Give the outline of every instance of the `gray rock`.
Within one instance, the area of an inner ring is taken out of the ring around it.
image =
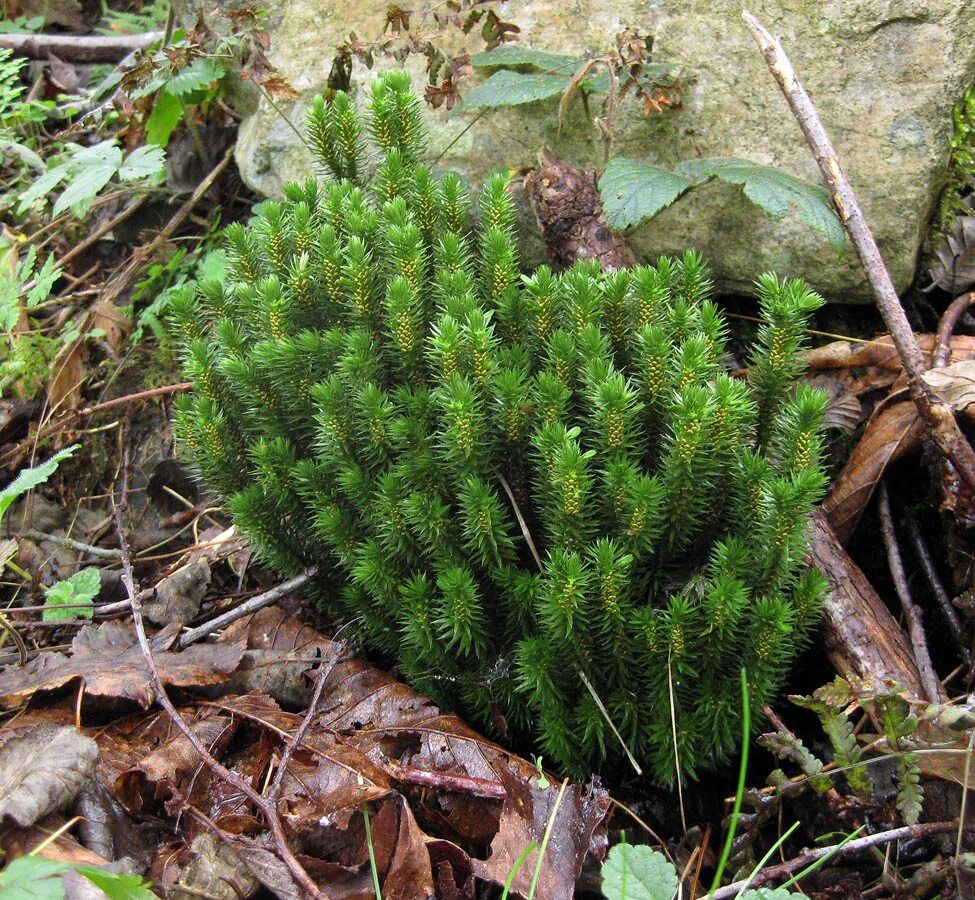
[[[952,105],[975,77],[975,3],[965,0],[756,0],[752,10],[782,41],[827,125],[899,290],[909,286],[948,160]],[[654,36],[654,58],[681,63],[689,77],[683,111],[645,119],[637,102],[623,103],[618,114],[615,153],[668,167],[691,157],[740,156],[818,181],[818,172],[799,130],[740,17],[741,0],[689,4],[683,0],[601,0],[536,0],[498,5],[499,16],[521,26],[520,42],[543,50],[592,55],[612,48],[615,35],[628,25]],[[748,203],[738,189],[714,183],[681,200],[631,235],[642,259],[695,247],[706,253],[724,289],[747,289],[756,274],[768,269],[805,278],[834,302],[870,302],[869,291],[851,248],[838,255],[825,240],[790,217],[776,222]],[[469,131],[473,110],[428,111],[431,159],[444,152],[437,167],[459,171],[476,184],[494,167],[532,165],[543,143],[576,164],[595,166],[602,160],[602,144],[576,99],[560,136],[557,132],[556,99],[514,109],[487,112]],[[278,104],[299,128],[311,98],[325,87],[336,47],[354,30],[364,41],[380,35],[388,0],[281,0],[270,17],[271,57],[302,95],[294,104]],[[264,100],[241,124],[237,158],[245,182],[264,195],[279,195],[283,184],[313,172],[308,153],[276,111]],[[537,235],[526,234],[523,250],[526,265],[541,262],[542,248]],[[361,97],[373,74],[356,64],[353,89]],[[422,89],[421,60],[406,61]],[[470,38],[467,50],[483,49]]]

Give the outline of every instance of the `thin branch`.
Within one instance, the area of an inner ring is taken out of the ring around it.
[[[0,47],[6,47],[31,58],[45,60],[51,54],[63,60],[73,62],[119,62],[134,51],[147,48],[164,37],[164,31],[153,31],[139,34],[99,36],[83,36],[59,34],[0,34]]]
[[[779,85],[814,155],[832,195],[833,203],[855,248],[906,373],[910,394],[934,442],[971,487],[975,488],[975,452],[960,429],[949,406],[930,389],[920,376],[928,367],[851,185],[840,167],[839,159],[814,105],[798,78],[781,44],[749,12],[742,12],[743,17],[762,53],[770,71]]]
[[[298,590],[314,578],[318,572],[318,568],[313,566],[291,579],[278,585],[264,593],[251,598],[240,605],[183,634],[178,645],[180,649],[184,649],[196,641],[216,631],[224,628],[236,621],[275,603],[280,599]]]
[[[933,361],[933,367],[938,368],[948,364],[951,353],[951,339],[958,322],[964,313],[975,304],[975,290],[955,298],[946,309],[942,316],[938,326]]]
[[[909,515],[907,519],[908,531],[916,553],[937,601],[938,605],[965,664],[970,667],[972,663],[972,656],[960,618],[941,581],[915,518]]]
[[[123,510],[127,503],[128,453],[127,447],[123,455],[121,491],[122,499],[117,503],[113,494],[113,509],[121,554],[122,579],[131,603],[134,624],[141,651],[152,680],[156,700],[193,747],[203,763],[220,779],[246,796],[262,814],[272,834],[279,856],[297,882],[315,900],[324,896],[291,851],[275,804],[262,797],[245,778],[229,770],[216,760],[177,710],[168,696],[152,653],[144,625],[140,595],[135,583],[129,548],[124,529]]]
[[[891,575],[908,624],[908,631],[921,681],[929,702],[938,703],[942,696],[940,681],[935,671],[927,646],[922,616],[920,611],[912,599],[897,540],[886,482],[881,480],[878,492],[878,507],[881,533],[885,547]]]
[[[19,531],[16,535],[33,540],[53,543],[66,548],[82,552],[94,558],[117,560],[121,555],[119,550],[94,546],[65,536],[54,535],[32,530]]]
[[[765,868],[751,878],[752,885],[757,886],[792,875],[825,856],[845,857],[854,855],[868,849],[901,840],[919,840],[938,834],[955,833],[960,827],[956,820],[907,826],[858,838],[841,845],[805,850],[796,857],[782,864]],[[741,880],[718,889],[708,896],[708,900],[726,900],[737,896],[747,882]],[[967,832],[975,831],[975,825],[965,825],[963,829]]]

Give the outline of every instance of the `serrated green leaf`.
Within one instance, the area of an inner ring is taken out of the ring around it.
[[[133,180],[145,178],[158,174],[165,167],[165,151],[162,147],[150,142],[138,148],[127,156],[118,171],[119,178],[123,180]]]
[[[197,59],[169,78],[166,82],[165,93],[177,96],[188,94],[196,90],[207,87],[213,82],[219,80],[223,75],[225,70],[221,63],[209,57]]]
[[[515,106],[539,101],[561,95],[569,85],[571,74],[566,76],[534,73],[527,74],[509,70],[501,70],[491,75],[486,81],[467,92],[463,98],[465,105],[472,107],[494,108]]]
[[[166,147],[174,130],[183,116],[184,108],[181,99],[174,95],[162,92],[157,98],[151,114],[146,123],[146,142],[162,147]]]
[[[602,891],[607,900],[671,900],[678,888],[678,878],[673,865],[660,853],[645,845],[632,845],[621,843],[612,847],[602,868]]]
[[[690,188],[694,186],[694,182],[663,169],[618,156],[609,161],[599,182],[599,189],[608,223],[613,229],[621,230],[641,222],[655,215],[671,204]]]
[[[18,497],[39,485],[45,483],[54,472],[62,460],[72,455],[81,446],[76,444],[64,449],[39,466],[23,470],[18,475],[13,481],[0,491],[0,522],[2,522],[3,516],[9,507]]]
[[[677,171],[694,178],[716,177],[728,183],[742,186],[747,197],[774,218],[780,219],[791,212],[795,213],[799,220],[825,237],[837,249],[842,247],[846,239],[846,233],[834,209],[829,193],[821,186],[796,177],[778,169],[738,158],[715,158],[685,161],[677,167]]]
[[[101,577],[98,569],[90,566],[75,573],[68,578],[54,584],[47,590],[42,617],[43,621],[55,621],[79,618],[91,618],[93,614],[92,602],[101,590]]]
[[[103,146],[106,142],[101,145],[86,149],[74,155],[70,163],[72,176],[65,189],[54,205],[52,213],[55,217],[65,210],[70,209],[78,216],[83,215],[92,201],[117,172],[122,162],[122,151],[116,146]]]
[[[148,884],[140,876],[133,874],[117,874],[94,866],[84,865],[75,865],[76,871],[98,888],[111,900],[157,900],[156,896],[151,891]]]
[[[0,896],[5,900],[62,900],[65,894],[61,878],[71,868],[68,864],[33,856],[22,856],[10,862],[0,874]]]
[[[526,66],[531,66],[546,72],[554,72],[572,74],[584,60],[577,57],[537,50],[512,44],[505,44],[492,50],[475,54],[471,59],[471,65],[478,68]]]
[[[53,254],[49,254],[41,269],[32,275],[35,285],[27,293],[27,307],[34,307],[48,298],[54,285],[61,276],[61,270],[55,266],[55,258]]]
[[[17,208],[18,214],[23,213],[39,199],[52,190],[68,176],[69,171],[67,164],[59,164],[34,180],[30,186],[21,194]]]

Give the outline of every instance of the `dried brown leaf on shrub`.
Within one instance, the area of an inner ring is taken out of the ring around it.
[[[905,398],[882,406],[875,412],[843,468],[833,483],[821,508],[842,543],[848,541],[887,466],[919,445],[926,428],[912,400]]]
[[[94,774],[98,752],[97,743],[71,727],[38,726],[25,734],[7,741],[0,750],[0,821],[9,820],[23,828],[29,828],[39,819],[70,804]]]
[[[0,674],[0,705],[8,708],[17,705],[40,691],[52,691],[80,678],[84,680],[86,699],[126,699],[148,708],[155,699],[150,677],[132,625],[109,621],[97,626],[86,626],[74,637],[70,654],[44,652],[23,667],[10,667]],[[224,683],[239,663],[243,647],[232,643],[198,645],[181,652],[168,651],[180,633],[179,623],[163,629],[150,639],[150,645],[164,685],[186,688]]]

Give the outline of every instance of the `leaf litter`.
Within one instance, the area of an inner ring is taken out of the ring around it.
[[[213,757],[264,794],[277,773],[283,748],[301,727],[319,666],[326,668],[323,696],[284,772],[277,803],[291,849],[328,898],[372,896],[370,839],[384,898],[473,898],[478,882],[503,886],[517,857],[532,843],[539,844],[551,816],[556,812],[535,895],[540,900],[569,897],[587,857],[603,858],[610,799],[599,783],[569,786],[555,811],[559,783],[540,779],[539,767],[490,741],[386,673],[369,666],[280,607],[270,607],[231,625],[216,642],[172,651],[179,625],[166,626],[149,639],[163,680],[185,699],[179,711]],[[14,821],[28,830],[54,808],[86,810],[99,822],[96,843],[107,861],[141,851],[125,844],[122,833],[169,821],[170,839],[140,852],[151,854],[145,876],[179,897],[213,884],[209,874],[216,866],[250,895],[259,883],[279,897],[299,896],[300,889],[278,856],[257,808],[216,776],[164,713],[149,708],[154,694],[131,626],[113,621],[81,628],[69,653],[45,653],[23,667],[0,672],[0,702],[7,706],[31,704],[0,751],[0,764],[41,752],[54,732],[59,735],[59,754],[48,758],[51,785],[73,778],[59,791],[41,786],[31,792],[14,779],[3,803],[22,810]],[[58,689],[78,680],[84,682],[84,720],[93,722],[122,707],[132,711],[98,728],[73,728],[75,697]],[[270,679],[279,700],[262,690],[233,694],[240,673],[281,670],[289,681]],[[536,848],[512,885],[524,896],[538,855]],[[87,765],[78,766],[79,747],[87,748]],[[28,781],[40,784],[35,766]]]

